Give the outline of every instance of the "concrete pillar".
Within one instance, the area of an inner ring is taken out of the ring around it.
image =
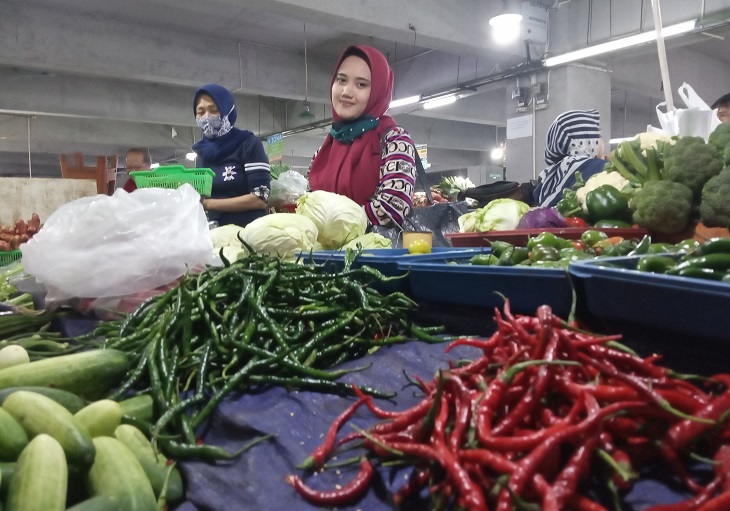
[[[579,109],[597,109],[601,117],[601,127],[607,144],[610,134],[611,116],[611,84],[608,72],[598,68],[576,65],[572,65],[534,74],[530,79],[530,83],[543,83],[546,91],[544,106],[536,104],[534,100],[530,102],[527,112],[516,112],[516,100],[511,99],[512,87],[507,90],[507,102],[508,136],[510,136],[509,120],[524,116],[532,116],[526,118],[532,126],[531,135],[519,138],[508,138],[506,142],[506,180],[522,182],[536,178],[546,165],[544,161],[545,140],[548,129],[557,116],[568,110]],[[526,83],[521,87],[527,87]]]

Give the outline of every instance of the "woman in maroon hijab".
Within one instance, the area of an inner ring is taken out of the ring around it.
[[[409,134],[395,123],[394,119],[385,115],[392,97],[393,74],[384,55],[370,46],[348,46],[338,61],[331,85],[331,93],[333,125],[325,141],[313,158],[308,177],[310,190],[323,190],[345,195],[364,207],[370,225],[400,225],[411,210],[415,173],[415,148]]]

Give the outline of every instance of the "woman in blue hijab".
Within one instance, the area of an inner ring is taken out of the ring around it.
[[[203,207],[208,213],[209,220],[216,220],[220,225],[235,224],[243,227],[255,219],[265,215],[270,189],[270,166],[262,143],[252,132],[234,128],[237,116],[233,95],[224,87],[214,84],[208,84],[198,89],[195,94],[193,105],[195,117],[203,138],[191,147],[197,156],[196,167],[212,169],[215,173],[211,197],[203,200]]]
[[[602,171],[606,162],[603,158],[603,142],[601,138],[599,112],[595,110],[572,110],[563,113],[557,117],[548,130],[545,154],[545,160],[548,165],[540,174],[533,196],[536,205],[543,207],[554,207],[562,197],[562,190],[574,186],[576,171],[580,171],[584,180],[597,173]]]

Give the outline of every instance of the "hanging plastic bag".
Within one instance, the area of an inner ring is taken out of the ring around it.
[[[678,90],[678,94],[687,108],[673,111],[664,111],[667,102],[660,102],[656,107],[656,112],[662,129],[668,136],[697,136],[707,140],[710,134],[720,123],[715,111],[698,95],[690,85],[685,82]]]
[[[112,196],[100,195],[82,198],[63,205],[49,217],[38,234],[21,247],[23,264],[26,271],[44,284],[48,290],[45,303],[50,304],[74,298],[89,298],[94,299],[114,297],[120,301],[131,296],[148,296],[156,290],[170,285],[190,270],[201,269],[213,261],[212,245],[208,228],[208,223],[197,192],[190,185],[186,184],[177,189],[145,188],[129,193],[119,189]]]
[[[296,204],[297,200],[307,192],[307,179],[297,171],[289,170],[280,174],[279,177],[271,182],[271,190],[268,203],[270,207],[279,210],[285,206]]]

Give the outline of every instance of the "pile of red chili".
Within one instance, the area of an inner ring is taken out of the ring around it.
[[[596,511],[606,509],[590,498],[584,488],[589,478],[603,477],[616,494],[632,486],[640,467],[661,463],[670,468],[693,497],[681,503],[653,506],[650,511],[730,510],[730,431],[726,420],[730,410],[730,375],[718,375],[696,385],[657,364],[658,357],[642,358],[617,342],[619,336],[599,336],[575,329],[543,306],[535,316],[513,316],[507,303],[503,313],[496,312],[497,331],[488,339],[457,339],[447,349],[466,344],[481,349],[483,356],[439,372],[431,381],[417,380],[426,397],[412,408],[398,412],[382,410],[365,394],[334,421],[324,440],[305,463],[307,467],[320,469],[336,449],[361,443],[368,453],[360,459],[360,471],[349,484],[330,491],[314,490],[295,475],[286,479],[306,500],[316,505],[340,506],[355,502],[368,491],[378,463],[395,460],[414,465],[410,478],[392,497],[397,507],[426,489],[432,494],[433,509],[498,510],[522,509]],[[381,421],[365,431],[356,431],[336,440],[339,430],[363,404]],[[696,480],[688,470],[694,453],[713,459],[715,478],[709,481]]]

